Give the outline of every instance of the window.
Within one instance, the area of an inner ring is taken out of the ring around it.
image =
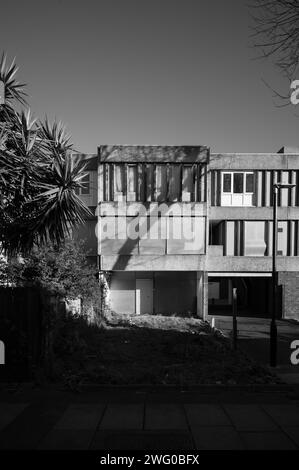
[[[122,165],[115,165],[114,170],[114,193],[119,194],[124,194],[125,186],[125,181],[124,166]]]
[[[222,177],[221,206],[253,206],[254,181],[254,172],[222,172]]]
[[[231,173],[224,173],[223,178],[223,192],[226,192],[231,193],[232,191],[231,187],[232,175]]]
[[[178,165],[172,164],[174,165],[170,165],[169,172],[169,201],[178,201],[180,197],[180,186],[181,188],[180,179],[180,165]]]
[[[264,221],[244,221],[245,228],[244,232],[245,236],[244,243],[244,256],[265,256],[266,252],[267,245],[266,240],[266,226]]]
[[[226,255],[229,256],[234,256],[235,254],[235,222],[233,221],[227,221],[226,224]]]
[[[248,193],[253,193],[254,183],[253,173],[247,173],[246,176],[246,185],[245,192]]]
[[[137,170],[136,165],[129,165],[128,168],[128,192],[132,193],[136,193],[137,183]]]
[[[243,193],[243,183],[244,177],[243,173],[234,173],[233,176],[233,192],[236,193]]]
[[[136,201],[137,189],[137,166],[135,165],[129,165],[127,171],[127,201]]]
[[[164,165],[156,165],[155,169],[156,173],[155,192],[155,196],[156,201],[166,201],[167,187],[166,166]]]

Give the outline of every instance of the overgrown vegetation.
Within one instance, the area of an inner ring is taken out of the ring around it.
[[[84,319],[65,316],[62,325],[62,334],[58,336],[54,344],[55,363],[54,370],[54,379],[73,389],[79,389],[81,384],[90,383],[116,385],[170,385],[189,386],[201,384],[261,384],[274,383],[278,380],[265,368],[256,363],[240,351],[234,353],[228,340],[218,331],[210,328],[209,324],[200,320],[191,319],[189,324],[180,318],[147,316],[133,316],[123,316],[117,325],[115,315],[111,324],[111,317],[103,320],[100,328],[87,324]]]

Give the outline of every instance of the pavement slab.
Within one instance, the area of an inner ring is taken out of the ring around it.
[[[98,431],[95,436],[90,449],[105,450],[133,450],[160,451],[194,450],[194,446],[191,434],[187,431],[126,431],[125,433],[118,430],[112,431]]]
[[[0,403],[0,431],[2,430],[14,420],[28,405],[29,404],[23,403]]]
[[[278,431],[279,429],[275,423],[260,406],[252,404],[231,404],[229,405],[224,405],[224,408],[228,415],[235,428],[239,431]]]
[[[65,411],[59,420],[56,424],[54,428],[59,429],[89,430],[94,430],[96,429],[103,414],[104,409],[106,405],[100,404],[71,404]]]
[[[242,432],[241,435],[242,439],[247,450],[296,450],[296,446],[288,436],[282,432]]]
[[[204,404],[186,404],[185,407],[187,418],[191,428],[198,426],[227,426],[232,425],[228,418],[222,407],[218,405]]]
[[[95,433],[95,431],[90,429],[62,429],[56,428],[51,430],[44,439],[40,443],[38,446],[38,450],[83,450],[88,449]]]
[[[135,430],[143,428],[144,414],[144,405],[141,403],[134,404],[128,403],[130,404],[109,404],[106,409],[102,420],[100,424],[99,429],[135,429]]]
[[[145,422],[144,426],[146,430],[161,429],[175,429],[179,430],[183,429],[187,429],[187,422],[186,417],[183,406],[179,404],[165,404],[147,403],[145,411]]]
[[[279,405],[275,404],[267,404],[261,406],[275,422],[280,426],[299,426],[299,406],[295,405],[287,404],[283,404]]]
[[[35,403],[31,404],[24,409],[22,413],[17,416],[0,434],[0,449],[35,449],[41,440],[53,427],[65,409],[66,405],[64,402],[57,402],[53,403]]]
[[[197,450],[241,450],[245,448],[239,434],[232,426],[203,426],[201,427],[192,428],[192,434],[195,442],[195,446]]]

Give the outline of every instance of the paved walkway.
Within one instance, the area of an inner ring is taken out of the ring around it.
[[[261,449],[299,449],[299,396],[288,388],[266,389],[262,387],[253,392],[248,388],[203,388],[196,391],[159,390],[155,392],[114,390],[101,391],[86,391],[79,394],[73,394],[55,391],[25,391],[15,394],[4,392],[0,394],[0,449],[61,449],[146,450]]]
[[[238,325],[238,330],[239,346],[251,356],[259,362],[265,365],[269,365],[270,343],[270,319],[240,317],[237,319]],[[299,340],[299,323],[281,320],[277,321],[278,339],[277,367],[275,371],[284,382],[299,384],[299,365],[291,365],[290,358],[292,351],[290,347],[293,340]],[[232,329],[232,317],[226,316],[215,316],[215,326],[228,335]]]

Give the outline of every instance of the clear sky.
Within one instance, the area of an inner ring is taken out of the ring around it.
[[[248,0],[38,0],[0,2],[0,48],[11,58],[16,57],[20,69],[19,78],[27,83],[30,107],[37,116],[57,117],[66,123],[76,148],[81,152],[95,153],[99,144],[130,144],[209,145],[213,152],[275,152],[283,145],[298,146],[299,106],[276,107],[271,92],[261,79],[283,92],[288,93],[288,84],[281,79],[278,72],[270,63],[254,59],[257,55],[250,45],[250,17],[247,8]]]

